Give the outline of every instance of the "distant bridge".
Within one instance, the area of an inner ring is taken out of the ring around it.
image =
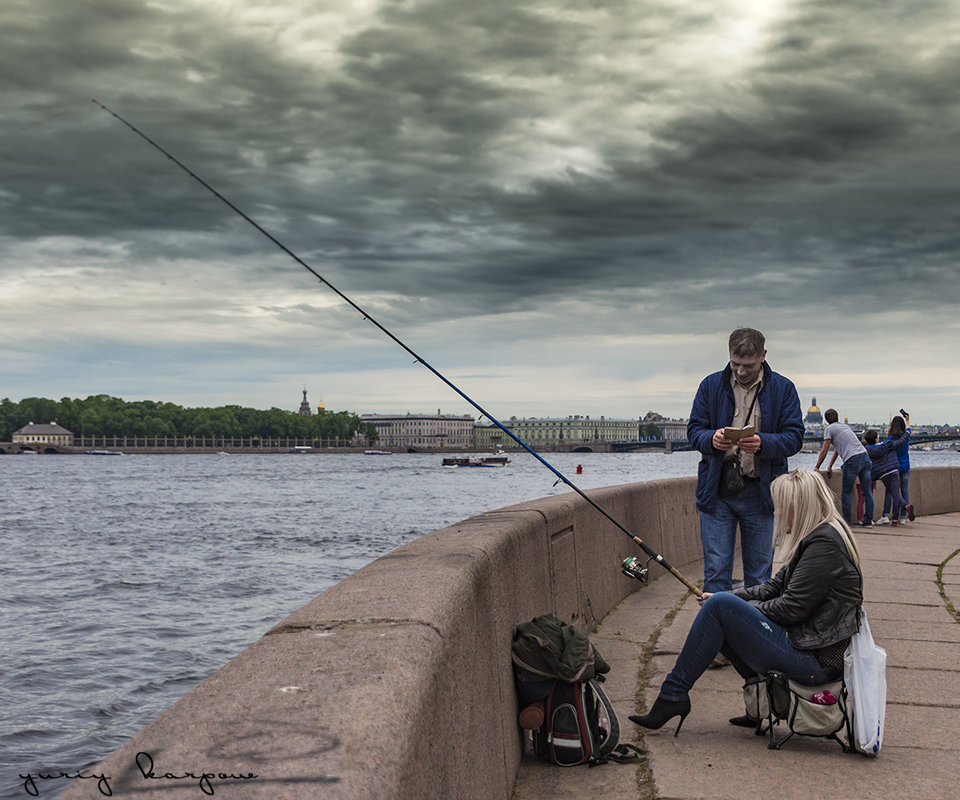
[[[641,450],[665,450],[666,452],[677,451],[687,451],[693,449],[687,439],[680,440],[658,440],[636,441],[609,442],[609,452],[627,452]]]
[[[918,432],[911,434],[910,445],[933,443],[960,443],[960,433],[955,433],[935,434]],[[812,442],[820,444],[823,440],[822,434],[818,436],[806,436],[803,442],[808,443]],[[878,441],[883,441],[885,434],[880,434],[882,438]]]
[[[685,451],[693,449],[687,439],[681,440],[659,440],[612,442],[608,443],[609,452],[627,452],[641,450]],[[929,433],[913,433],[910,440],[910,445],[938,443],[948,444],[952,443],[960,445],[960,433],[933,434]],[[818,436],[805,436],[803,441],[805,445],[814,444],[821,445],[823,441],[822,435]]]

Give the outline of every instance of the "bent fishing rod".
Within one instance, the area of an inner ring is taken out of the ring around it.
[[[625,534],[650,557],[687,587],[689,591],[698,597],[702,596],[702,591],[638,536],[633,533],[538,453],[423,358],[352,299],[332,284],[309,264],[201,177],[145,133],[100,101],[93,99],[93,103],[112,116],[161,153],[290,257],[385,335],[404,350],[480,413],[554,474],[559,482],[564,483],[617,528]],[[625,574],[643,580],[647,570],[637,564],[635,558],[627,558],[621,567]]]

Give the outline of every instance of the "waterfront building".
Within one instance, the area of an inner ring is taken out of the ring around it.
[[[588,447],[595,444],[621,442],[631,442],[648,438],[649,425],[654,425],[659,432],[658,438],[677,440],[686,439],[686,420],[669,420],[651,411],[644,419],[592,418],[588,415],[574,415],[563,418],[512,418],[503,422],[504,426],[524,442],[533,447],[555,446]],[[477,424],[474,433],[475,444],[478,449],[519,448],[518,444],[507,434],[491,423]]]
[[[472,415],[444,415],[438,410],[437,415],[419,414],[392,415],[382,414],[365,414],[361,416],[362,423],[372,423],[378,434],[378,445],[385,447],[439,448],[471,448],[474,444],[473,432],[474,428],[474,419]]]
[[[74,434],[53,421],[48,424],[36,424],[32,422],[16,431],[12,435],[12,443],[17,444],[31,445],[36,444],[46,444],[68,446],[73,446]]]
[[[668,418],[654,411],[649,411],[642,420],[642,425],[646,428],[650,425],[655,426],[660,432],[660,438],[667,441],[686,441],[688,419],[678,419]]]

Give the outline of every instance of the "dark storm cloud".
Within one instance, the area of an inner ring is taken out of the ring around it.
[[[857,308],[897,299],[898,307],[942,315],[958,293],[956,211],[960,186],[953,163],[959,125],[960,53],[950,32],[955,3],[776,2],[586,2],[566,5],[464,0],[345,5],[289,0],[280,4],[10,0],[0,7],[0,82],[9,99],[0,128],[0,233],[16,258],[0,259],[0,276],[47,269],[54,258],[110,283],[163,276],[158,304],[183,281],[225,297],[250,291],[264,321],[296,327],[310,312],[326,318],[321,288],[284,255],[150,147],[88,101],[95,96],[139,126],[298,252],[334,284],[405,327],[508,314],[517,326],[574,297],[564,314],[577,331],[591,326],[573,317],[590,309],[604,319],[593,327],[610,334],[687,332],[694,312],[705,331],[723,327],[745,298],[762,298],[760,313],[789,320],[812,298],[821,312],[845,319]],[[270,293],[287,285],[304,307]]]

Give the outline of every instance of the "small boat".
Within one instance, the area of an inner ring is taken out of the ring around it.
[[[388,455],[392,454],[392,451],[378,450],[365,450],[364,453],[366,455]]]
[[[87,450],[89,451],[84,451],[84,455],[107,456],[121,456],[125,454],[121,451],[99,450]]]
[[[454,468],[461,467],[468,467],[489,468],[504,467],[510,463],[510,459],[503,456],[491,456],[487,457],[474,458],[466,457],[458,457],[444,458],[441,466]]]

